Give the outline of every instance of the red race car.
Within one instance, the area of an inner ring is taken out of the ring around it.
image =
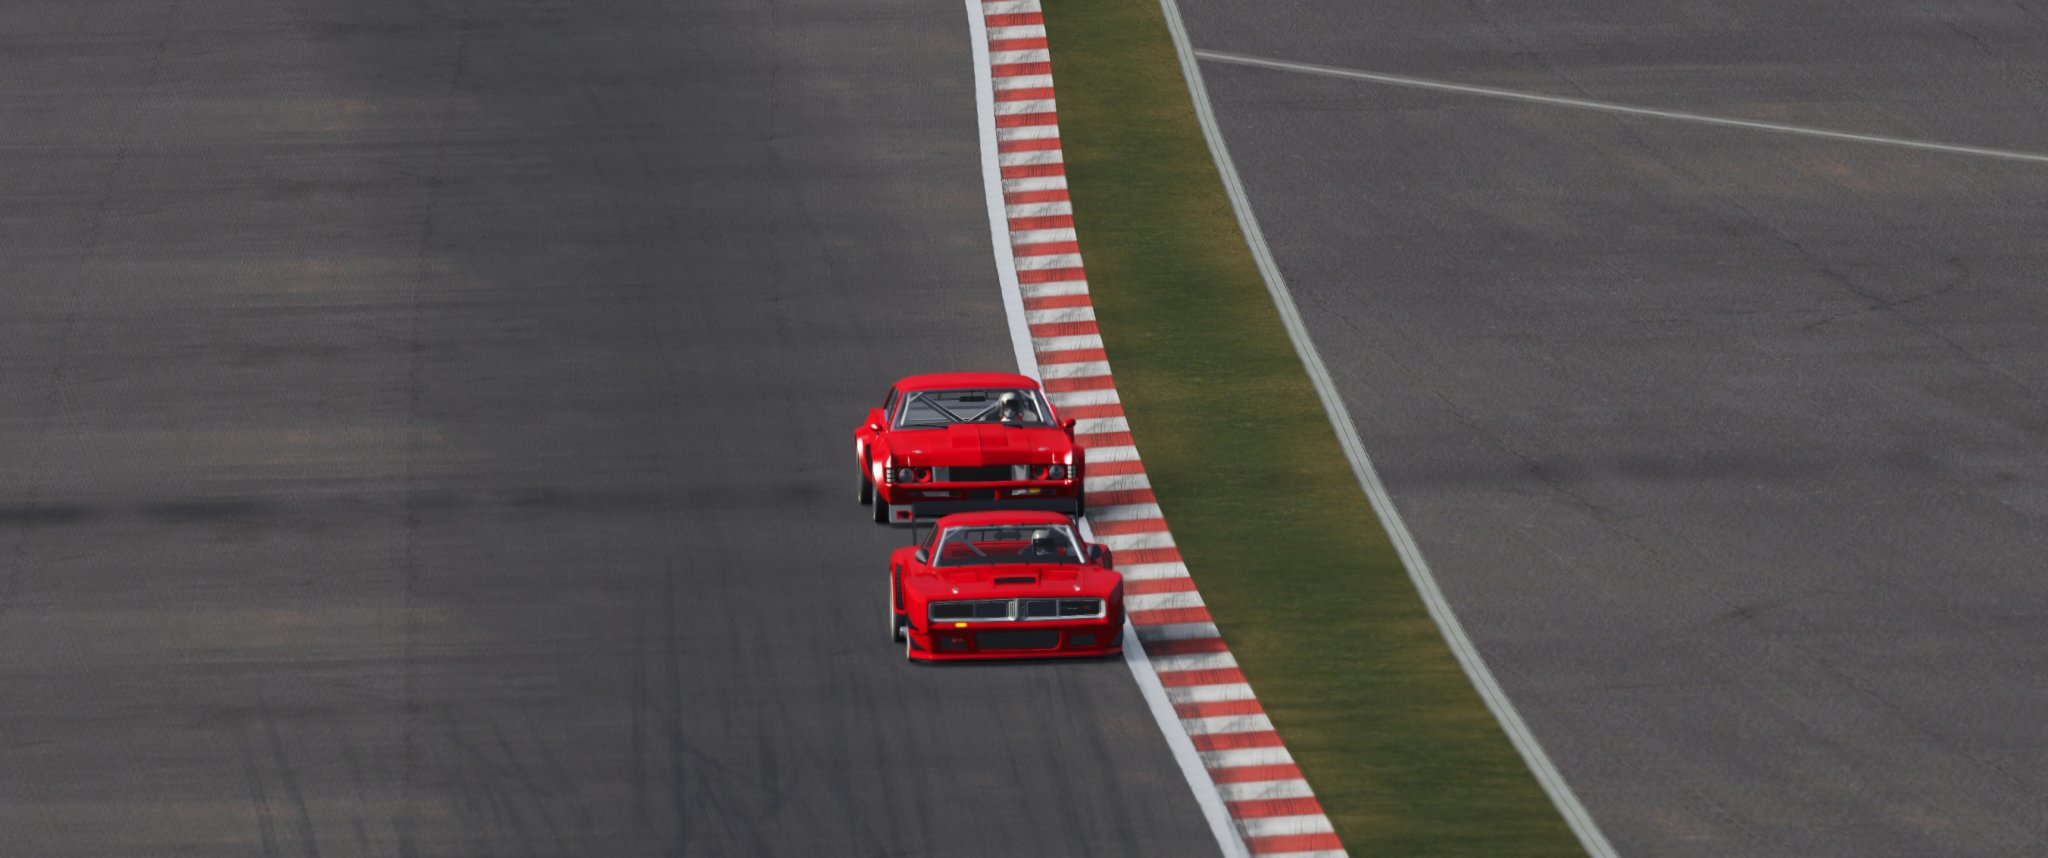
[[[992,373],[947,373],[906,377],[890,389],[881,407],[871,410],[866,422],[855,430],[857,460],[862,470],[858,500],[874,507],[874,521],[901,525],[957,512],[991,509],[1048,510],[1078,515],[1083,512],[1083,451],[1073,442],[1074,420],[1060,422],[1036,381],[1023,375]]]
[[[940,518],[928,540],[893,552],[890,563],[890,623],[895,640],[904,643],[906,658],[913,662],[992,659],[1106,656],[1122,653],[1123,599],[1122,580],[1106,547],[1081,541],[1071,518],[1057,512],[997,511],[955,514]]]

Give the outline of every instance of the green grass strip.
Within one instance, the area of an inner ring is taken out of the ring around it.
[[[1539,856],[1584,854],[1463,673],[1428,615],[1354,477],[1249,254],[1202,136],[1157,0],[1045,0],[1068,176],[1096,308],[1127,414],[1176,537],[1218,625],[1347,846],[1357,855]]]

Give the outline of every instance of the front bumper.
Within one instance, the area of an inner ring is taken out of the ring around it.
[[[960,661],[1107,657],[1122,654],[1122,628],[1120,619],[1115,624],[1104,622],[1046,624],[1042,627],[1017,628],[1017,623],[994,623],[972,624],[967,628],[954,628],[942,623],[922,632],[914,627],[908,631],[911,643],[910,658],[915,661]],[[1018,641],[1014,635],[1056,635],[1056,643],[1050,646],[1029,646],[1033,641]],[[1012,635],[1009,639],[995,638],[1003,635]]]
[[[1044,487],[1014,486],[960,488],[894,487],[893,496],[877,501],[887,503],[887,520],[894,525],[906,525],[955,513],[997,510],[1022,510],[1064,512],[1071,515],[1080,513],[1081,501],[1078,485]],[[1011,493],[1018,488],[1038,488],[1045,493],[1029,496],[1017,496]],[[943,492],[951,496],[943,498],[917,498],[908,494]]]

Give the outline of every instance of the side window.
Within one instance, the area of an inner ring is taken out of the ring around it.
[[[894,412],[898,399],[898,391],[892,387],[886,395],[882,407],[885,423],[891,423],[894,419]]]

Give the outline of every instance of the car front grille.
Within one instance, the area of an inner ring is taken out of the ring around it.
[[[1004,465],[1000,466],[948,467],[944,480],[955,482],[995,482],[1012,480],[1014,476],[1013,466]]]
[[[985,651],[1044,650],[1057,648],[1060,640],[1060,631],[1048,629],[1046,630],[990,631],[979,632],[976,637],[977,649]]]

